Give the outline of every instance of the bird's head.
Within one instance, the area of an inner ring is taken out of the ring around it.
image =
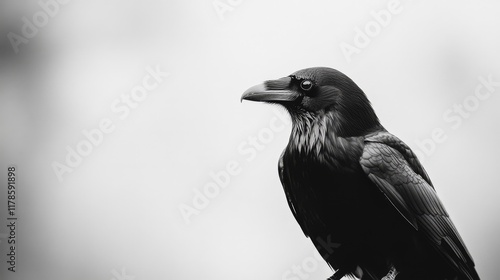
[[[242,94],[241,99],[271,103],[282,105],[290,114],[294,123],[298,122],[306,117],[310,119],[330,114],[336,128],[336,132],[345,136],[360,136],[381,125],[369,101],[363,91],[348,77],[339,71],[331,68],[321,67],[316,67],[300,70],[286,77],[275,80],[269,80],[250,88]]]

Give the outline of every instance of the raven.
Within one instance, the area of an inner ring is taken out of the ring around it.
[[[292,120],[292,128],[289,142],[279,160],[279,174],[289,207],[305,235],[310,238],[324,259],[335,272],[329,279],[340,279],[345,276],[357,277],[363,280],[390,279],[405,280],[412,279],[433,280],[479,280],[473,260],[438,196],[429,177],[414,153],[406,144],[386,130],[381,124],[365,94],[349,77],[337,70],[324,67],[317,67],[300,70],[284,78],[266,81],[245,91],[241,99],[279,104],[287,110]]]

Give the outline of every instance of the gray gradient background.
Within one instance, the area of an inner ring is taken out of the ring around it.
[[[314,66],[329,66],[345,72],[366,92],[385,127],[417,150],[416,141],[429,137],[435,128],[443,128],[448,139],[422,160],[437,190],[473,256],[482,279],[496,279],[499,261],[499,226],[500,87],[455,129],[443,119],[443,113],[473,94],[481,76],[500,80],[500,4],[496,1],[401,1],[402,11],[348,63],[339,46],[343,42],[352,44],[356,27],[363,28],[372,18],[370,12],[387,8],[387,1],[232,1],[235,6],[220,19],[211,1],[95,0],[71,0],[15,55],[7,37],[8,32],[21,33],[23,15],[29,18],[40,9],[36,1],[3,0],[0,5],[0,192],[0,279],[5,280],[119,279],[115,274],[123,272],[137,280],[178,279],[281,279],[286,271],[314,256],[312,243],[305,238],[289,211],[277,175],[277,160],[287,141],[290,126],[274,133],[272,139],[251,159],[236,148],[267,128],[275,115],[273,106],[240,101],[240,95],[246,88],[263,80],[285,76],[298,69]],[[103,117],[112,119],[116,127],[71,174],[66,174],[60,183],[51,167],[53,161],[64,162],[67,145],[74,147],[83,138],[81,130],[96,128]],[[145,77],[147,65],[156,65],[172,74],[123,121],[110,111],[111,102],[122,94],[126,94]],[[191,205],[194,194],[212,180],[209,173],[221,171],[233,159],[242,171],[187,225],[179,210],[181,204]],[[18,167],[17,212],[17,273],[6,271],[6,170],[9,163]],[[326,264],[320,261],[317,267],[301,279],[325,279],[332,274]]]

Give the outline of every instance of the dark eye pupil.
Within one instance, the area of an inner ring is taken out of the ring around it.
[[[312,82],[308,80],[303,80],[305,81],[302,81],[300,85],[303,90],[307,90],[306,91],[311,89],[313,84],[312,83]]]

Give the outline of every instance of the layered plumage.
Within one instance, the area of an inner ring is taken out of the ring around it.
[[[363,280],[380,279],[395,268],[397,272],[396,280],[412,279],[439,280],[447,279],[474,280],[479,279],[472,259],[436,192],[428,176],[415,155],[407,145],[383,128],[363,91],[350,79],[339,71],[328,68],[307,68],[282,79],[268,81],[249,89],[243,94],[242,99],[281,104],[290,113],[293,125],[289,142],[279,161],[279,174],[290,209],[306,236],[310,238],[327,263],[337,272],[330,279],[339,279],[346,275],[357,276]]]

